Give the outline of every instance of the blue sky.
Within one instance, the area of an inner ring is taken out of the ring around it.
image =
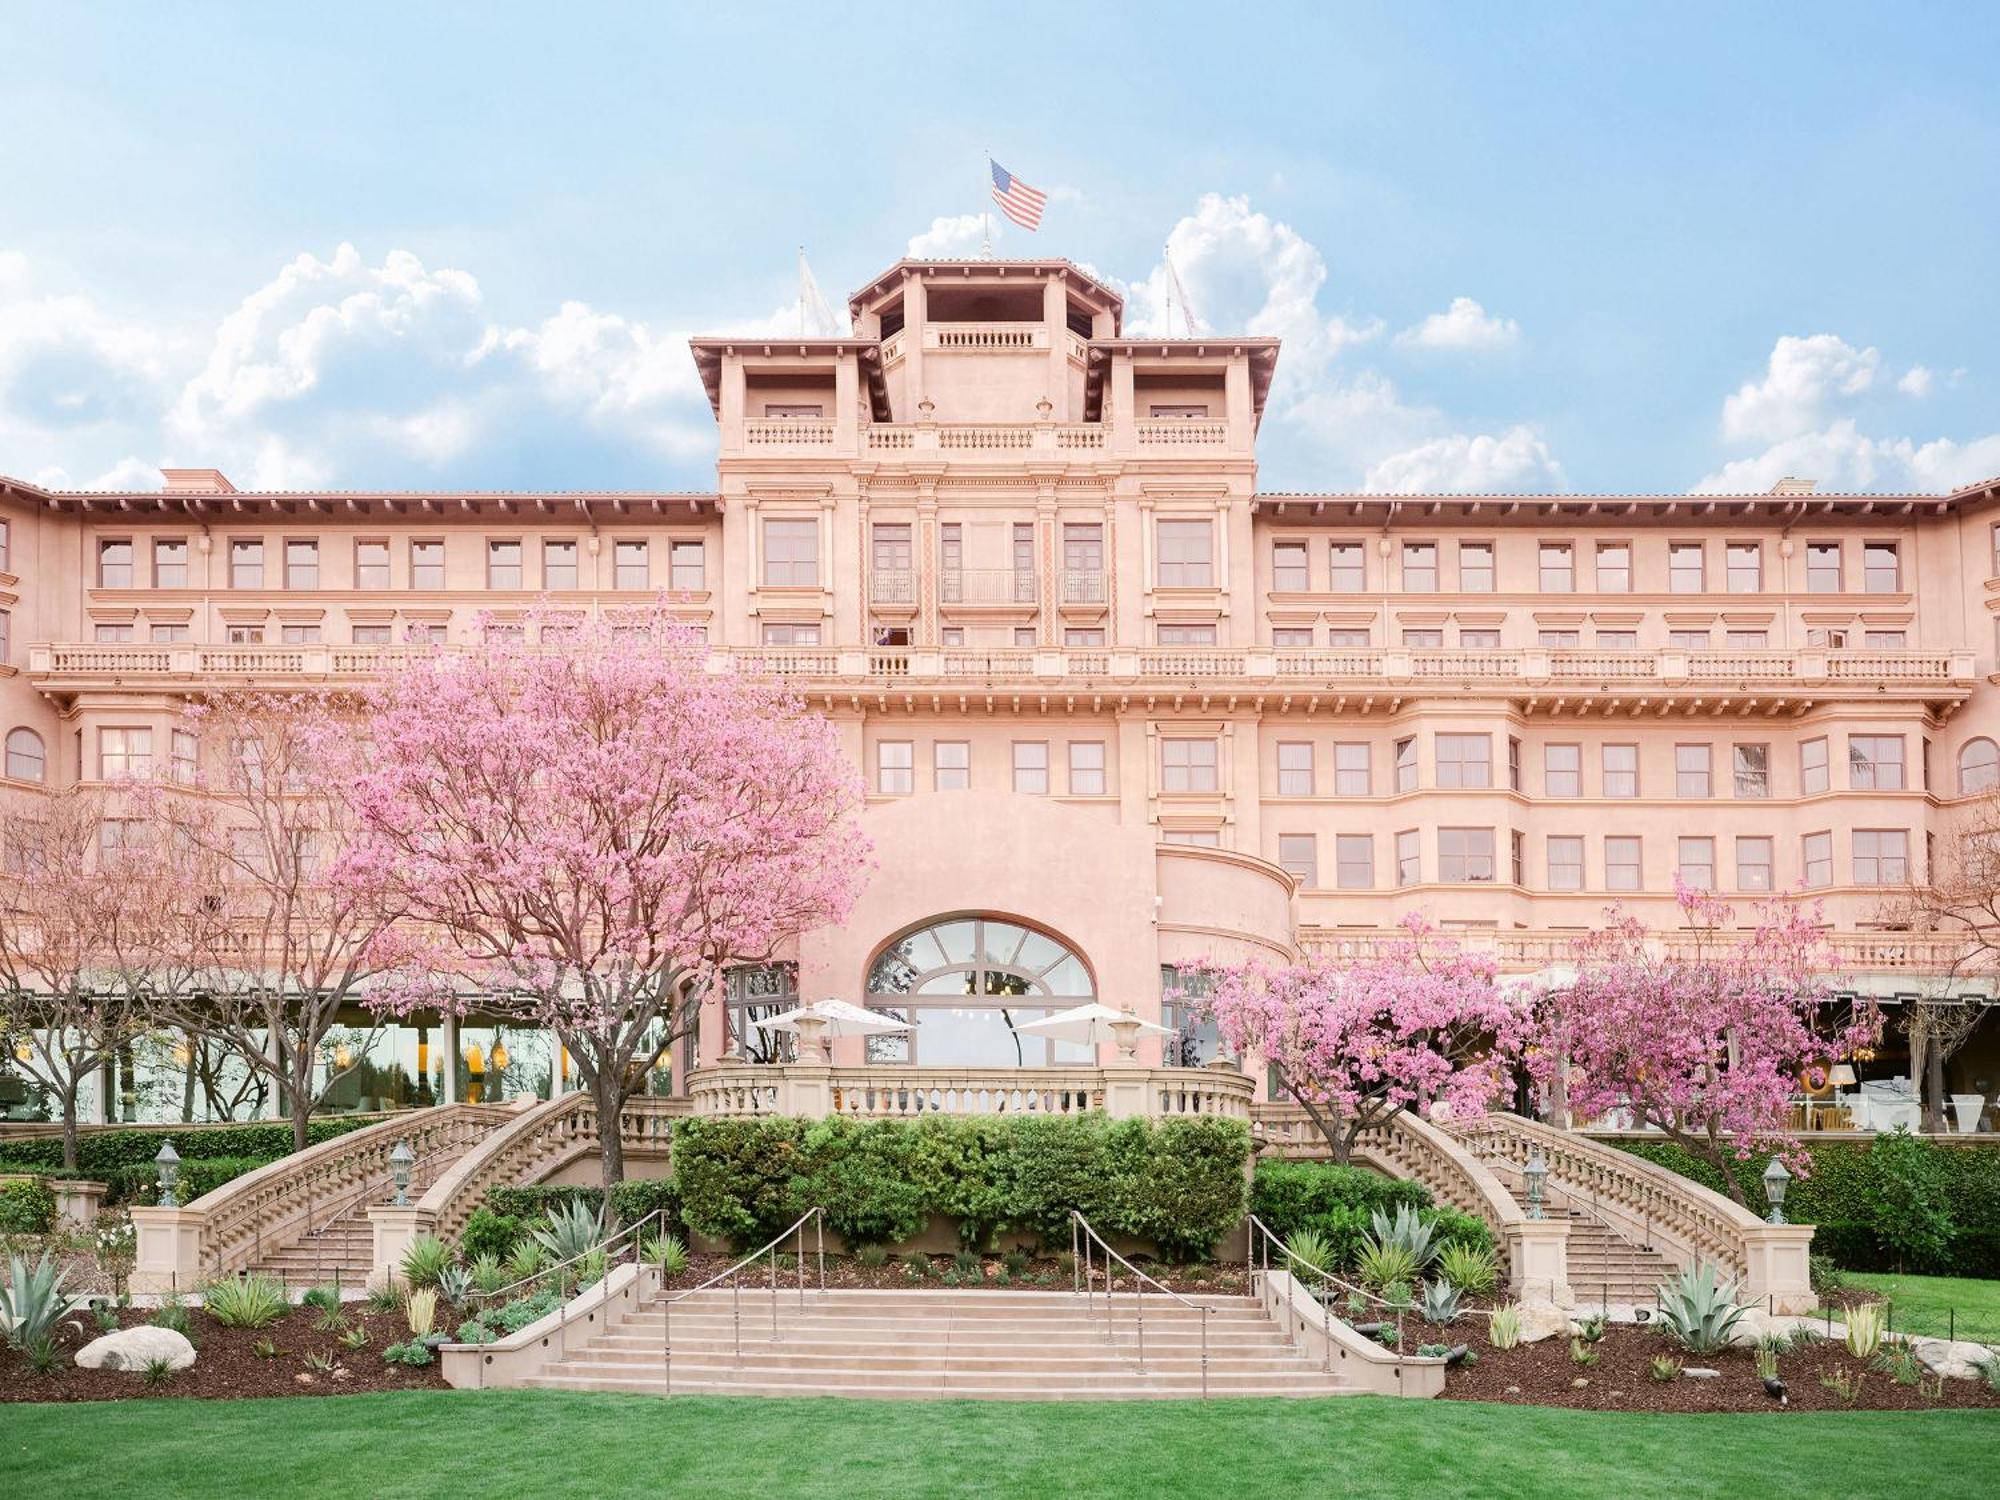
[[[1205,325],[1287,338],[1260,445],[1265,488],[1755,490],[1790,472],[1838,489],[1940,489],[2000,471],[2000,89],[2000,6],[994,6],[54,5],[5,1],[0,26],[11,95],[0,133],[0,471],[69,484],[145,485],[159,464],[218,464],[241,484],[442,487],[701,487],[711,482],[712,428],[684,347],[689,332],[787,329],[800,242],[833,303],[910,247],[976,250],[984,150],[1053,196],[1041,234],[1002,233],[998,253],[1067,255],[1127,289],[1135,327],[1162,328],[1160,247],[1167,242]]]

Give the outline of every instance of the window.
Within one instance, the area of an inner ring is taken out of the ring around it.
[[[1638,891],[1641,887],[1642,859],[1642,839],[1632,836],[1607,836],[1604,841],[1605,873],[1605,888],[1609,891]]]
[[[386,624],[354,624],[351,629],[351,641],[357,645],[386,645],[392,642],[392,628]]]
[[[1669,632],[1669,646],[1673,649],[1706,651],[1711,643],[1710,631],[1705,630],[1673,630]]]
[[[934,788],[939,791],[969,788],[969,742],[938,741],[933,744],[933,762]]]
[[[1715,886],[1715,840],[1708,836],[1682,836],[1678,842],[1678,874],[1682,884],[1696,890],[1713,890]]]
[[[439,622],[415,622],[406,627],[406,637],[412,644],[444,644],[447,637],[446,624]]]
[[[1628,629],[1600,629],[1595,632],[1594,641],[1596,647],[1602,650],[1635,650],[1638,646],[1637,631]]]
[[[11,571],[10,546],[10,523],[4,519],[0,519],[0,572]]]
[[[1016,603],[1031,603],[1036,599],[1035,527],[1033,523],[1015,523],[1012,528],[1012,542],[1013,598]]]
[[[1370,746],[1364,742],[1344,742],[1333,745],[1335,781],[1334,790],[1337,796],[1367,796],[1372,794],[1372,780]]]
[[[766,646],[787,647],[799,647],[818,646],[821,642],[821,627],[817,624],[795,624],[768,622],[761,627],[761,643]]]
[[[1808,647],[1814,649],[1845,649],[1847,645],[1847,631],[1843,629],[1813,628],[1808,630]]]
[[[1394,786],[1397,793],[1411,792],[1417,789],[1418,775],[1417,742],[1414,737],[1396,741],[1394,745]]]
[[[1437,787],[1490,787],[1492,783],[1490,734],[1445,734],[1435,735],[1436,783]]]
[[[1545,542],[1539,545],[1539,587],[1543,593],[1568,593],[1574,591],[1574,553],[1570,544]]]
[[[579,585],[577,542],[570,539],[545,539],[542,548],[542,585],[545,590],[575,590]]]
[[[818,559],[819,526],[815,519],[768,518],[764,523],[763,582],[765,586],[781,586],[811,587],[819,584]]]
[[[1684,798],[1706,798],[1712,796],[1711,746],[1704,744],[1681,744],[1675,746],[1676,796]]]
[[[669,542],[669,560],[670,586],[677,591],[695,592],[705,589],[705,544],[700,539],[674,539]]]
[[[1365,588],[1365,548],[1361,542],[1335,541],[1330,544],[1329,556],[1330,564],[1329,586],[1333,592],[1362,592]]]
[[[1218,790],[1218,742],[1213,739],[1163,738],[1161,742],[1161,783],[1163,793],[1210,793]]]
[[[387,590],[390,586],[389,542],[382,539],[357,539],[354,545],[354,576],[356,589]]]
[[[1733,593],[1756,593],[1762,590],[1762,555],[1761,544],[1754,542],[1729,542],[1725,549],[1726,581],[1727,591]]]
[[[1705,591],[1705,548],[1700,542],[1672,542],[1668,549],[1669,571],[1669,591],[1675,593],[1699,593]]]
[[[886,602],[915,602],[912,527],[907,523],[874,523],[870,539],[870,565],[874,578],[871,586],[874,598]]]
[[[1036,627],[1031,626],[1018,626],[1013,629],[1012,640],[1013,645],[1018,648],[1033,648],[1038,644]]]
[[[1315,790],[1314,757],[1313,745],[1306,742],[1282,742],[1277,745],[1278,793],[1284,796],[1312,796]]]
[[[1168,844],[1208,848],[1220,848],[1220,832],[1212,829],[1168,829],[1161,834],[1161,841]]]
[[[1863,575],[1864,591],[1868,593],[1895,593],[1901,591],[1899,547],[1895,542],[1869,542],[1863,544]]]
[[[1158,570],[1158,587],[1205,588],[1213,587],[1212,545],[1212,525],[1208,520],[1162,519],[1157,522]]]
[[[1596,549],[1596,587],[1599,592],[1624,593],[1631,591],[1631,551],[1629,543],[1619,542],[1599,543]]]
[[[964,647],[964,627],[949,626],[940,628],[940,644],[945,647]]]
[[[1904,741],[1901,736],[1849,736],[1849,778],[1850,790],[1903,790],[1905,786]]]
[[[1071,741],[1068,747],[1069,793],[1073,796],[1103,796],[1107,792],[1105,757],[1105,744],[1100,741]]]
[[[1402,547],[1401,558],[1402,588],[1404,592],[1432,593],[1437,591],[1437,545],[1432,542],[1405,542]]]
[[[1576,744],[1551,744],[1544,747],[1544,795],[1550,797],[1577,797],[1581,795],[1581,746]]]
[[[1063,567],[1070,577],[1065,584],[1064,602],[1090,603],[1103,601],[1103,550],[1101,523],[1065,523],[1063,530]]]
[[[523,573],[523,544],[518,540],[489,540],[487,566],[487,587],[491,589],[517,590],[522,587]]]
[[[764,415],[767,419],[823,419],[824,408],[822,403],[785,403],[765,402]]]
[[[1526,887],[1525,853],[1525,834],[1515,829],[1510,835],[1511,869],[1511,883],[1518,887]]]
[[[1490,882],[1494,880],[1494,831],[1490,828],[1439,828],[1438,833],[1439,857],[1439,880],[1449,883]]]
[[[321,625],[316,624],[283,624],[281,628],[281,643],[291,645],[320,644],[322,637]]]
[[[1310,628],[1274,628],[1272,634],[1272,643],[1275,649],[1310,649],[1314,643],[1314,631]]]
[[[233,645],[249,645],[262,644],[264,640],[264,627],[259,624],[230,624],[226,631],[227,643]]]
[[[1760,799],[1769,797],[1769,746],[1765,744],[1736,744],[1732,752],[1734,795],[1738,798]]]
[[[128,728],[106,727],[99,731],[100,778],[107,781],[131,777],[143,777],[151,772],[152,731],[147,728]]]
[[[1346,649],[1357,648],[1369,648],[1372,644],[1371,632],[1365,629],[1346,629],[1334,628],[1329,630],[1327,643],[1329,647]]]
[[[1959,793],[1965,795],[1991,790],[2000,783],[2000,749],[1993,740],[1981,737],[1968,741],[1960,750],[1958,761]]]
[[[614,546],[614,588],[621,590],[642,591],[651,587],[649,540],[643,539],[619,539]]]
[[[1908,832],[1904,830],[1878,830],[1858,829],[1853,832],[1853,881],[1859,885],[1890,885],[1903,883],[1908,877]]]
[[[1489,650],[1498,649],[1501,644],[1501,632],[1497,629],[1482,628],[1478,629],[1461,628],[1459,635],[1459,643],[1461,648],[1469,650]]]
[[[98,544],[98,588],[129,588],[133,586],[133,543],[128,539],[101,539]]]
[[[1736,838],[1736,889],[1746,892],[1767,892],[1773,890],[1773,839],[1767,836],[1747,836]]]
[[[1578,891],[1584,888],[1584,839],[1580,836],[1550,836],[1547,841],[1547,887],[1553,891]]]
[[[1101,627],[1065,627],[1063,643],[1068,648],[1102,647],[1106,645],[1106,631]]]
[[[1309,587],[1308,546],[1302,542],[1278,542],[1273,546],[1273,589],[1282,592],[1306,592]]]
[[[230,572],[230,585],[233,589],[258,590],[264,586],[264,545],[261,539],[249,539],[237,538],[229,542]]]
[[[1491,593],[1495,589],[1494,546],[1490,541],[1460,542],[1458,550],[1460,591],[1471,593]]]
[[[1280,834],[1278,841],[1278,863],[1305,888],[1313,888],[1318,886],[1316,838],[1309,834]]]
[[[1580,646],[1580,631],[1573,629],[1543,629],[1538,632],[1538,646],[1545,648],[1574,648]]]
[[[913,743],[909,741],[879,741],[877,745],[877,792],[887,795],[906,795],[914,792]]]
[[[1842,567],[1841,544],[1837,542],[1808,542],[1806,548],[1806,590],[1811,593],[1839,593],[1842,588]]]
[[[45,779],[46,759],[44,743],[34,731],[23,727],[11,730],[6,737],[5,746],[6,773],[9,778],[22,781],[41,782]]]
[[[1801,848],[1804,885],[1809,888],[1823,888],[1831,885],[1833,880],[1833,844],[1831,831],[1821,831],[1802,835]]]
[[[440,540],[412,540],[409,545],[410,587],[417,590],[442,590],[445,585],[444,543]]]
[[[94,626],[93,637],[96,643],[126,643],[134,640],[134,626],[130,623],[112,623],[100,622]]]
[[[1441,629],[1405,629],[1402,633],[1402,644],[1408,649],[1440,649],[1443,645],[1443,633]]]
[[[199,742],[197,735],[191,731],[176,729],[171,732],[170,745],[171,777],[177,784],[191,784],[198,778]]]
[[[1725,643],[1728,648],[1734,650],[1762,650],[1768,648],[1768,632],[1764,630],[1730,630],[1725,633]]]
[[[11,614],[6,611],[0,611],[0,664],[8,664],[11,654]]]
[[[1047,795],[1049,788],[1047,743],[1040,741],[1016,741],[1012,747],[1013,789],[1016,793]]]
[[[1800,742],[1800,769],[1802,794],[1810,795],[1829,791],[1829,741],[1821,737]]]
[[[153,543],[153,587],[160,589],[180,589],[188,586],[188,541],[184,538],[156,538]]]
[[[1421,843],[1419,830],[1403,830],[1396,834],[1397,886],[1410,886],[1421,882]]]
[[[1523,790],[1521,747],[1521,742],[1517,737],[1508,736],[1507,743],[1508,788],[1518,793]]]
[[[1868,650],[1899,651],[1905,649],[1907,642],[1906,632],[1899,630],[1869,630],[1864,632],[1863,645]]]
[[[1368,889],[1374,886],[1373,848],[1373,836],[1368,834],[1338,834],[1336,838],[1336,887],[1344,889]]]
[[[284,541],[285,575],[285,587],[292,590],[311,590],[319,587],[318,545],[316,540],[292,538]]]
[[[1212,647],[1217,645],[1215,625],[1169,624],[1162,623],[1156,626],[1156,643],[1163,647]]]

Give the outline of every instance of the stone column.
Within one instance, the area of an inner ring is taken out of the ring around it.
[[[136,1232],[136,1259],[131,1281],[134,1292],[188,1294],[196,1290],[202,1279],[201,1250],[206,1211],[185,1207],[135,1207],[129,1212]]]
[[[1523,1219],[1502,1228],[1510,1285],[1517,1300],[1547,1300],[1565,1308],[1573,1304],[1573,1293],[1567,1281],[1567,1223],[1559,1219]]]
[[[49,1185],[56,1198],[57,1217],[60,1223],[87,1232],[93,1227],[108,1189],[105,1183],[80,1180],[51,1180]]]
[[[369,1208],[368,1214],[373,1234],[372,1267],[367,1287],[373,1291],[387,1290],[399,1284],[401,1279],[401,1262],[410,1244],[420,1236],[436,1232],[437,1216],[435,1212],[412,1203],[406,1206],[378,1205]]]
[[[458,1061],[456,1017],[447,1011],[442,1018],[440,1028],[441,1065],[439,1103],[449,1105],[458,1103],[456,1075]]]
[[[1744,1231],[1747,1271],[1738,1295],[1743,1302],[1777,1314],[1810,1312],[1817,1302],[1810,1283],[1809,1253],[1815,1227],[1809,1224],[1763,1224]]]

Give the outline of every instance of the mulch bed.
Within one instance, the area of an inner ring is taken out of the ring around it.
[[[1490,1347],[1482,1319],[1444,1329],[1442,1341],[1469,1344],[1479,1355],[1477,1365],[1448,1369],[1444,1394],[1447,1399],[1598,1410],[1686,1413],[1797,1410],[1861,1410],[2000,1409],[2000,1396],[1978,1380],[1946,1379],[1940,1393],[1937,1378],[1927,1374],[1920,1386],[1897,1385],[1891,1374],[1851,1355],[1841,1340],[1821,1341],[1779,1356],[1779,1378],[1788,1386],[1784,1405],[1768,1395],[1754,1369],[1754,1352],[1746,1347],[1698,1357],[1684,1352],[1663,1333],[1642,1326],[1613,1325],[1595,1347],[1599,1362],[1587,1368],[1574,1363],[1567,1337],[1558,1336],[1503,1352]],[[1649,1362],[1664,1353],[1687,1365],[1718,1370],[1718,1379],[1691,1378],[1684,1373],[1668,1383],[1653,1380]],[[1822,1376],[1842,1371],[1861,1380],[1852,1403],[1822,1384]]]
[[[999,1255],[983,1255],[979,1280],[955,1271],[952,1255],[928,1256],[929,1274],[919,1279],[902,1256],[893,1256],[882,1267],[864,1267],[849,1256],[825,1256],[825,1287],[830,1290],[954,1291],[963,1290],[1069,1291],[1076,1284],[1073,1270],[1052,1257],[1034,1257],[1018,1273]],[[1147,1264],[1142,1267],[1147,1274],[1183,1295],[1243,1295],[1249,1291],[1247,1275],[1242,1266],[1206,1265],[1193,1267]],[[685,1272],[668,1280],[668,1290],[694,1288],[734,1264],[733,1257],[695,1252]],[[789,1250],[780,1256],[778,1282],[781,1289],[798,1285],[797,1265]],[[747,1267],[738,1276],[746,1292],[769,1283],[769,1267]],[[810,1247],[806,1253],[806,1277],[809,1290],[819,1285],[819,1263]],[[1112,1283],[1113,1290],[1130,1291],[1135,1281],[1120,1268]],[[1098,1289],[1105,1287],[1101,1262],[1092,1278]]]
[[[346,1321],[367,1328],[369,1343],[356,1351],[340,1347],[333,1332],[316,1331],[317,1308],[297,1309],[265,1329],[223,1328],[196,1306],[187,1309],[197,1361],[156,1387],[137,1372],[80,1369],[72,1362],[75,1352],[100,1333],[90,1315],[82,1312],[59,1327],[57,1339],[61,1363],[49,1374],[35,1373],[23,1354],[0,1345],[0,1401],[64,1402],[136,1399],[322,1396],[377,1391],[446,1388],[438,1363],[416,1368],[384,1362],[381,1350],[409,1336],[402,1313],[371,1313],[364,1304],[349,1303],[342,1310]],[[328,1353],[338,1360],[332,1373],[313,1372],[304,1363],[307,1353]],[[150,1309],[129,1308],[116,1311],[123,1328],[149,1322]],[[281,1352],[273,1358],[258,1357],[252,1346],[268,1337]],[[441,1307],[438,1322],[447,1330],[446,1310]]]

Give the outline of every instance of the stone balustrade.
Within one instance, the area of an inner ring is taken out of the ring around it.
[[[1826,940],[1842,973],[1886,972],[1974,974],[1992,966],[1968,951],[1966,940],[1953,934],[1897,932],[1852,931],[1826,933]],[[1439,934],[1471,951],[1491,954],[1502,972],[1531,972],[1572,960],[1576,934],[1550,931],[1471,929]],[[1296,942],[1303,955],[1341,959],[1363,958],[1410,940],[1403,928],[1306,928],[1299,929]],[[1686,954],[1697,940],[1687,933],[1668,932],[1649,935],[1648,946],[1657,956]],[[1744,934],[1720,931],[1700,939],[1711,946],[1741,941]]]
[[[733,1063],[697,1070],[689,1078],[690,1105],[695,1115],[724,1117],[766,1115],[911,1119],[927,1116],[1058,1115],[1100,1110],[1119,1118],[1222,1117],[1249,1120],[1253,1081],[1231,1068],[1148,1068],[1133,1066],[976,1069],[878,1064],[848,1067]]]

